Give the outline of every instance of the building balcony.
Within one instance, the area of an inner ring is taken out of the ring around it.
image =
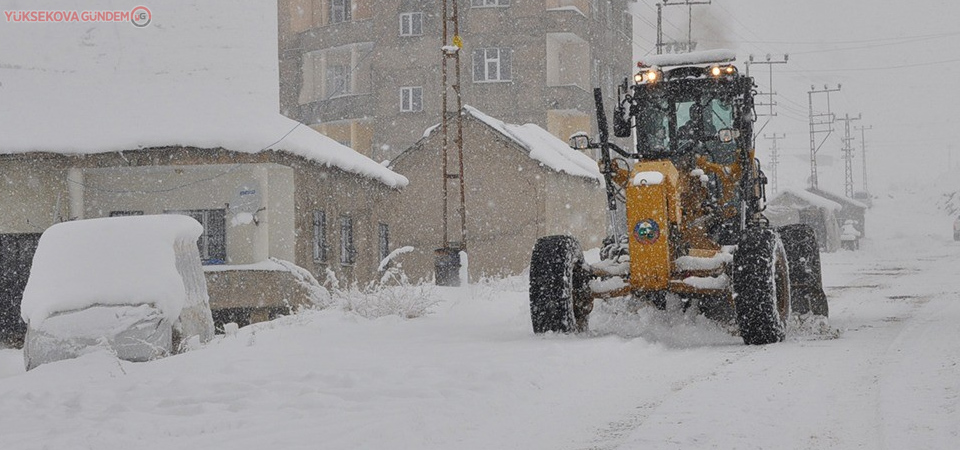
[[[376,104],[374,96],[370,93],[352,94],[335,97],[325,100],[312,102],[299,105],[299,112],[300,121],[309,124],[330,122],[361,117],[371,117],[376,115]]]

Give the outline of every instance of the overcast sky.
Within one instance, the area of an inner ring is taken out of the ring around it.
[[[854,127],[874,126],[866,132],[869,189],[876,193],[903,184],[903,180],[932,180],[948,171],[948,162],[957,169],[960,160],[960,94],[960,4],[950,1],[877,2],[870,0],[826,1],[713,0],[711,5],[693,6],[693,40],[699,42],[698,49],[725,48],[736,50],[741,64],[751,54],[763,61],[768,53],[776,60],[789,53],[788,64],[751,66],[761,92],[769,92],[769,70],[772,66],[777,114],[760,134],[787,134],[781,145],[782,162],[778,171],[780,186],[805,186],[809,175],[810,135],[808,121],[808,92],[814,84],[817,88],[842,86],[840,91],[830,94],[831,111],[839,117],[862,115],[862,120],[851,122],[854,152],[854,182],[858,191],[862,186],[860,131]],[[818,167],[820,186],[843,193],[844,186],[844,165],[841,157],[843,122],[838,122],[817,155],[824,160]],[[640,0],[633,6],[635,30],[634,58],[655,53],[656,29],[656,0]],[[687,39],[687,6],[664,6],[664,41]],[[769,161],[771,139],[757,139],[758,156]],[[826,113],[826,94],[813,95],[815,113]],[[757,129],[767,120],[761,117]],[[825,136],[819,133],[817,143]]]

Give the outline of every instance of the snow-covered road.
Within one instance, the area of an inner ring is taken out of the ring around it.
[[[861,251],[824,254],[824,276],[831,307],[830,332],[795,330],[784,343],[750,348],[711,322],[679,313],[646,310],[627,315],[612,307],[599,307],[590,319],[594,332],[586,336],[536,336],[531,333],[523,278],[459,289],[437,289],[434,293],[441,301],[427,317],[409,320],[392,317],[370,320],[336,310],[314,311],[247,328],[197,351],[149,363],[122,363],[103,353],[44,366],[25,374],[18,350],[0,350],[0,448],[35,449],[303,448],[532,449],[764,448],[955,448],[960,439],[960,276],[960,244],[951,241],[949,218],[922,209],[920,222],[901,220],[918,202],[904,200],[880,202],[867,219],[872,226]]]
[[[742,348],[704,377],[644,400],[651,406],[636,411],[628,432],[612,435],[608,442],[588,448],[879,448],[954,448],[960,441],[960,424],[957,409],[960,404],[960,286],[957,275],[960,244],[919,248],[913,260],[894,255],[869,261],[854,253],[826,256],[826,268],[832,273],[827,282],[833,317],[831,325],[843,331],[839,339],[819,340],[794,339],[783,344],[761,348]]]

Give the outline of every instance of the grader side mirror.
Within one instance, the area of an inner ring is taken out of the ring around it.
[[[613,130],[616,137],[623,138],[631,136],[631,128],[629,119],[625,116],[626,110],[621,106],[616,108],[614,112]]]
[[[569,141],[569,146],[574,149],[579,150],[585,150],[591,147],[591,143],[589,137],[586,133],[580,132],[570,136]]]

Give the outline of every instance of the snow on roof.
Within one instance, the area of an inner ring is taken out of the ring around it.
[[[177,269],[175,247],[179,241],[193,246],[203,230],[202,226],[190,217],[178,215],[150,215],[82,220],[58,223],[47,229],[41,237],[34,257],[30,276],[24,291],[21,306],[22,318],[35,329],[49,317],[60,312],[79,310],[96,305],[132,305],[153,304],[172,322],[176,321],[185,305],[187,294],[183,279]]]
[[[798,198],[812,205],[829,210],[838,211],[843,208],[840,204],[804,190],[787,188],[782,190],[778,195],[770,199],[767,203],[772,203],[777,199],[788,194]]]
[[[0,128],[0,154],[41,151],[70,154],[86,154],[169,146],[220,147],[235,151],[252,153],[267,150],[281,150],[383,182],[392,188],[407,185],[407,179],[310,128],[280,115],[276,3],[251,0],[178,0],[148,4],[152,17],[147,27],[139,28],[128,22],[7,22],[0,26],[0,42],[32,44],[0,46]],[[132,11],[141,1],[95,0],[83,2],[83,11]],[[79,10],[78,2],[70,0],[19,3],[20,9]]]
[[[695,65],[717,63],[726,63],[735,61],[737,55],[734,51],[723,49],[717,49],[678,54],[672,54],[652,55],[646,56],[639,62],[644,66],[650,67],[655,66],[668,66]]]
[[[554,170],[572,175],[594,179],[599,181],[603,180],[596,161],[579,151],[572,149],[569,145],[542,128],[534,124],[516,125],[507,123],[491,117],[468,105],[464,105],[464,109],[471,115],[486,124],[490,126],[528,151],[531,158]]]
[[[812,192],[816,195],[819,195],[839,203],[846,203],[852,206],[864,209],[870,209],[867,205],[855,199],[847,197],[844,195],[840,195],[830,191],[819,188]]]

